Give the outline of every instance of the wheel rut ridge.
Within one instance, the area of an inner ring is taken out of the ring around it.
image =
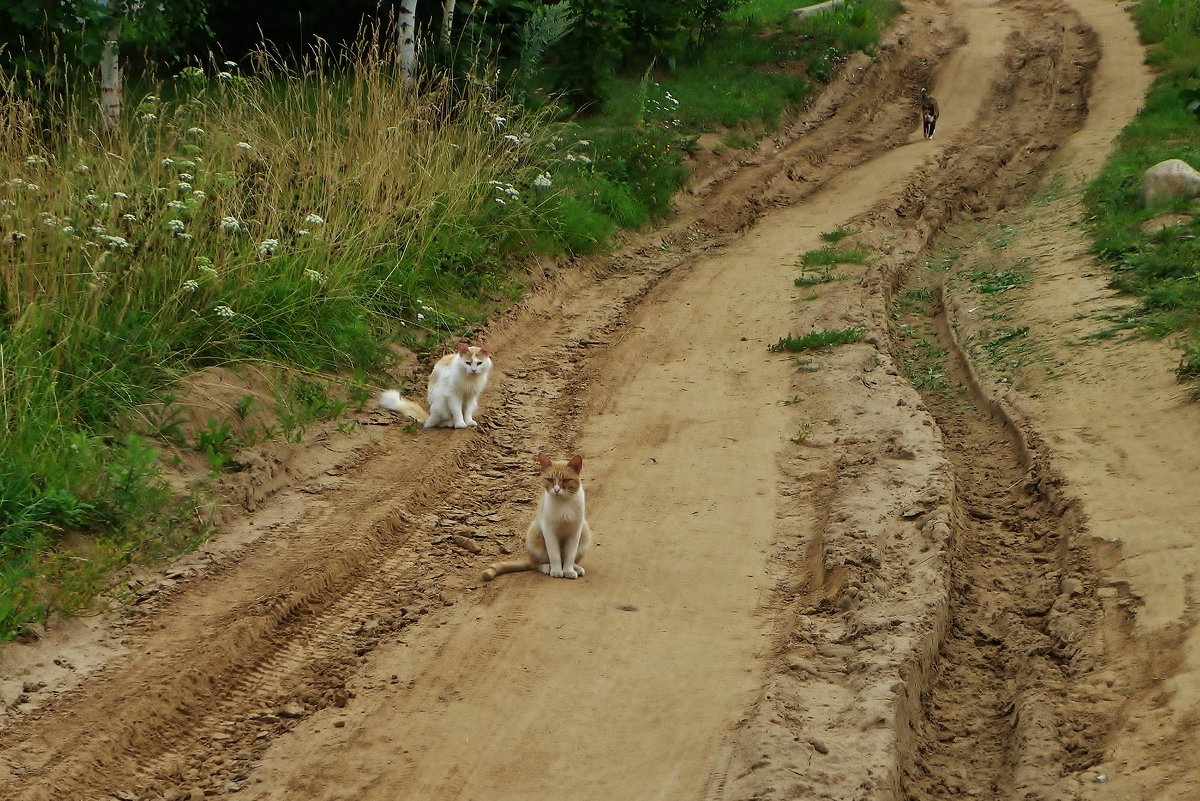
[[[925,320],[908,320],[942,343],[949,355],[947,366],[959,390],[922,393],[944,436],[954,475],[955,501],[950,534],[950,620],[940,651],[921,689],[920,709],[911,721],[914,737],[901,757],[904,797],[915,800],[963,796],[990,798],[1059,798],[1064,783],[1100,759],[1114,713],[1097,691],[1104,662],[1101,633],[1104,611],[1088,580],[1093,573],[1088,549],[1076,541],[1080,523],[1073,501],[1061,492],[1061,481],[1039,459],[1041,446],[1020,435],[1012,414],[981,388],[949,327],[940,301]]]

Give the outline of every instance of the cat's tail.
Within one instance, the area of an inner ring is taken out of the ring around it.
[[[423,423],[428,419],[429,413],[419,404],[409,399],[402,397],[397,390],[388,390],[381,393],[379,400],[379,405],[384,408],[404,414],[419,423]]]
[[[538,569],[538,566],[529,560],[514,561],[494,563],[481,574],[482,581],[490,581],[502,574]]]

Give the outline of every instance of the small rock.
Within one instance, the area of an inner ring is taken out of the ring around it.
[[[455,534],[450,539],[457,546],[474,554],[480,554],[482,550],[478,543],[473,540],[461,535]]]
[[[814,750],[821,754],[827,754],[829,751],[828,747],[820,741],[814,738],[810,738],[808,742],[812,746]]]
[[[1141,192],[1144,205],[1148,207],[1169,200],[1177,198],[1189,199],[1200,196],[1200,174],[1188,163],[1179,159],[1168,159],[1152,166],[1142,175]]]
[[[278,710],[278,715],[285,718],[298,718],[303,716],[304,712],[304,707],[298,703],[293,702]]]
[[[1082,594],[1084,588],[1082,582],[1075,578],[1071,577],[1065,577],[1060,583],[1061,593],[1073,597]]]

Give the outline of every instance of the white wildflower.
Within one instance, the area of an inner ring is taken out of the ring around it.
[[[515,135],[511,134],[506,134],[503,138],[511,143],[516,144],[520,144],[521,142],[520,138]]]
[[[505,126],[507,122],[507,118],[500,116],[494,116],[494,122],[499,129]]]
[[[90,166],[84,164],[80,164],[75,168],[74,172],[78,174],[86,174],[90,173]]]
[[[495,202],[501,205],[506,205],[506,202],[501,198],[495,198]]]
[[[206,193],[201,190],[194,190],[191,195],[198,201],[202,200],[206,198]]]
[[[104,242],[106,246],[112,249],[128,249],[130,246],[129,242],[123,238],[118,236],[105,235],[100,237]]]
[[[259,243],[257,250],[261,256],[269,256],[275,253],[279,245],[279,240],[275,239],[267,239]]]
[[[170,167],[174,165],[174,160],[168,157],[164,158],[160,161],[161,166],[166,167]]]
[[[230,216],[226,216],[221,219],[220,224],[221,229],[226,233],[238,233],[241,229],[241,223],[234,217]]]
[[[180,232],[176,234],[176,238],[186,242],[191,242],[193,238],[191,234],[184,232]]]
[[[98,204],[96,208],[97,212],[102,215],[107,214],[111,209],[111,204],[107,202],[103,202]]]
[[[129,198],[128,194],[119,191],[113,193],[113,198],[121,200],[128,200]]]
[[[10,241],[15,244],[25,241],[27,239],[27,235],[20,231],[13,231],[10,235]]]
[[[186,226],[184,220],[175,219],[167,220],[167,227],[172,233],[179,234],[183,232]]]
[[[135,222],[137,219],[135,215],[131,213],[127,213],[122,215],[122,220],[129,222]]]
[[[26,164],[33,167],[42,166],[48,166],[49,163],[47,159],[38,155],[30,155],[25,159]]]
[[[141,121],[147,123],[156,121],[158,118],[156,114],[151,113],[142,114]]]
[[[185,182],[181,182],[177,184],[177,190],[186,192],[192,190],[192,184]]]
[[[220,71],[217,75],[219,79],[226,80],[231,80],[233,76],[230,72],[226,71]]]
[[[309,236],[311,232],[306,229],[300,229],[296,232],[298,237],[304,237]]]
[[[314,227],[319,227],[325,223],[324,219],[316,214],[310,213],[304,219],[304,224]]]
[[[98,194],[92,193],[88,193],[84,198],[87,202],[91,203],[96,202],[99,198]]]
[[[252,146],[250,143],[242,141],[237,143],[236,147],[241,150],[246,151],[252,150]]]
[[[191,127],[187,129],[187,134],[195,136],[202,136],[206,133],[202,128],[198,127]]]
[[[25,186],[26,189],[31,192],[36,193],[40,191],[40,186],[33,183],[26,183]]]
[[[580,155],[577,159],[585,164],[591,164],[592,160],[588,156],[584,155]]]
[[[198,267],[198,271],[206,278],[215,279],[217,276],[217,271],[211,265],[199,264]]]
[[[188,160],[184,160],[177,163],[182,170],[187,171],[193,170],[197,166],[197,161]]]
[[[548,187],[552,185],[552,181],[548,172],[543,172],[534,179],[533,185],[537,187]]]
[[[238,66],[237,62],[230,60],[226,60],[228,61],[223,62],[223,66],[227,67],[231,69],[236,69]]]
[[[75,235],[77,232],[73,226],[67,225],[62,228],[62,233],[69,235]]]
[[[26,182],[20,178],[13,178],[8,182],[10,186],[18,188],[25,186]]]
[[[186,208],[186,204],[182,201],[178,200],[174,200],[167,203],[166,206],[169,209],[178,211]]]
[[[58,227],[60,224],[60,220],[53,214],[49,212],[43,212],[39,215],[43,224],[48,227]]]
[[[90,229],[94,235],[100,235],[104,234],[106,229],[100,225],[93,225]]]
[[[221,304],[214,307],[214,313],[223,318],[232,318],[236,314],[229,305]]]
[[[304,270],[304,277],[309,280],[315,283],[322,284],[324,283],[326,279],[322,274],[315,270],[309,268]]]
[[[179,176],[179,180],[182,182],[190,182],[194,181],[194,176],[189,173],[181,173]]]
[[[416,316],[418,321],[421,321],[425,319],[425,315],[422,313],[418,313]]]
[[[579,140],[577,143],[578,146],[585,147],[590,147],[591,145],[590,140]]]
[[[182,288],[183,291],[190,292],[196,291],[199,287],[199,283],[193,279],[188,279],[183,283]]]

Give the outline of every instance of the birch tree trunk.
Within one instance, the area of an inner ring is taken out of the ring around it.
[[[118,52],[118,45],[121,28],[120,16],[115,16],[112,24],[106,32],[100,66],[100,105],[102,122],[105,130],[110,131],[115,129],[119,123],[122,97],[122,86]],[[100,0],[100,4],[107,9],[111,9],[115,0]]]
[[[405,76],[411,78],[414,72],[416,57],[416,34],[415,30],[416,12],[416,0],[402,0],[399,11],[398,22],[401,39],[400,60],[400,66]]]
[[[452,29],[455,10],[456,0],[444,0],[443,5],[443,15],[441,35],[441,46],[443,53],[448,54],[450,50],[451,44]]]

